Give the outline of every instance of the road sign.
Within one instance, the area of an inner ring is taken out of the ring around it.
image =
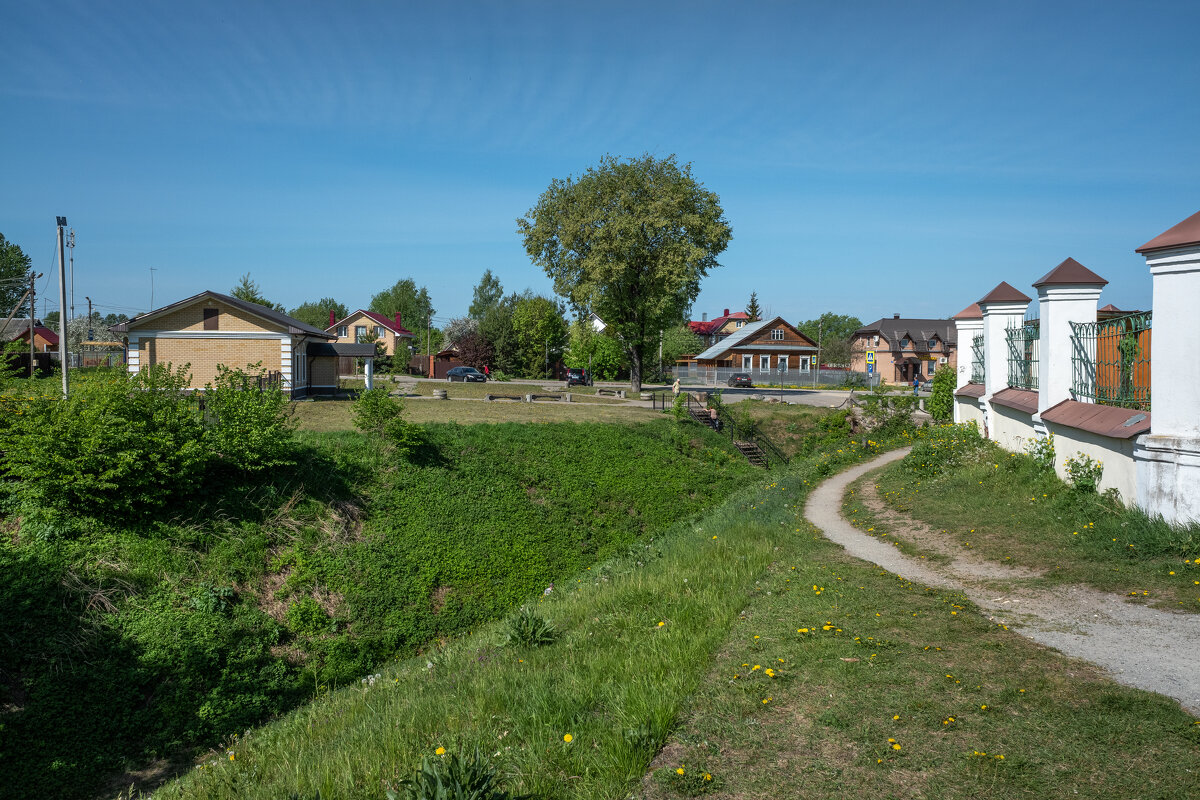
[[[875,364],[875,351],[868,350],[866,353],[866,363],[869,367]]]
[[[868,376],[872,375],[873,373],[874,367],[874,363],[868,363],[867,366],[867,372]]]

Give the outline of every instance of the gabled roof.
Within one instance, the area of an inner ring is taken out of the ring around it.
[[[8,324],[0,328],[0,341],[11,341],[26,333],[29,329],[31,324],[30,318],[15,318],[6,323]],[[37,320],[31,320],[35,325],[35,331]]]
[[[782,324],[799,335],[815,349],[816,345],[793,326],[782,318],[778,316],[769,320],[764,320],[747,324],[724,338],[703,352],[695,356],[695,360],[715,360],[725,353],[752,338],[762,331]]]
[[[264,319],[286,329],[290,335],[309,335],[327,339],[336,337],[276,310],[265,306],[228,295],[207,290],[196,295],[135,317],[125,322],[109,327],[114,333],[127,333],[131,328],[140,326],[162,315],[207,298],[214,299]]]
[[[707,321],[689,321],[688,326],[693,332],[699,335],[707,335],[715,333],[728,322],[732,320],[749,320],[749,315],[745,312],[739,311],[723,315]]]
[[[1200,210],[1189,217],[1138,248],[1135,252],[1146,253],[1169,248],[1200,244]]]
[[[1027,296],[1006,282],[1002,282],[990,292],[978,301],[979,306],[985,303],[999,303],[1030,302],[1031,298]]]
[[[397,325],[394,319],[389,318],[381,313],[360,309],[331,325],[326,328],[326,332],[333,330],[344,323],[351,318],[358,314],[363,314],[385,328],[392,331],[399,336],[415,337],[415,334],[403,327]]]
[[[1098,309],[1099,312],[1112,313],[1124,313],[1113,304],[1110,303]]]
[[[856,330],[853,336],[878,334],[887,339],[889,343],[895,343],[906,337],[915,342],[924,342],[935,337],[948,344],[957,344],[957,329],[951,319],[923,319],[890,317],[880,319]]]
[[[1109,282],[1072,258],[1069,257],[1033,284],[1034,288],[1049,285],[1074,285],[1083,284],[1104,286]]]

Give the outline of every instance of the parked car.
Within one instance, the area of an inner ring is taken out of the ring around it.
[[[447,373],[447,381],[452,382],[486,382],[486,376],[473,367],[465,366],[458,366],[450,369]]]
[[[593,382],[592,376],[585,371],[587,370],[580,368],[568,368],[566,383],[568,388],[572,386],[591,386]]]
[[[728,386],[733,387],[751,387],[752,383],[751,376],[747,373],[735,373],[728,378]]]

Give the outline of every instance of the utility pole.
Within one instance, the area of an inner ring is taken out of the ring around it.
[[[94,335],[92,331],[93,319],[92,302],[89,297],[85,297],[85,299],[88,303],[88,341],[94,340]]]
[[[29,341],[30,353],[29,378],[33,379],[34,375],[35,360],[34,355],[35,351],[34,340],[34,319],[36,315],[36,278],[41,275],[34,275],[31,271],[30,278],[30,295]]]
[[[73,253],[75,246],[75,234],[73,228],[68,231],[67,245],[70,250],[70,318],[72,321],[75,317],[74,294],[74,280]]]
[[[60,289],[59,346],[60,362],[62,377],[62,388],[64,401],[69,395],[69,371],[67,347],[67,334],[66,319],[68,311],[64,237],[64,228],[67,224],[66,218],[62,216],[57,216],[57,234]]]

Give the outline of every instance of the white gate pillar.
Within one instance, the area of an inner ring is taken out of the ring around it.
[[[1137,249],[1146,259],[1153,279],[1153,342],[1151,353],[1152,412],[1150,433],[1139,438],[1134,453],[1137,464],[1138,505],[1152,514],[1161,514],[1167,521],[1179,524],[1200,520],[1200,374],[1195,370],[1193,349],[1196,308],[1200,298],[1200,211]]]
[[[1098,299],[1107,281],[1072,258],[1068,258],[1032,285],[1039,293],[1038,414],[1034,417],[1035,426],[1041,427],[1040,414],[1064,400],[1071,399],[1073,371],[1072,356],[1073,348],[1071,323],[1096,322]]]
[[[983,332],[983,316],[978,304],[973,304],[953,317],[957,333],[956,356],[956,393],[970,382],[974,357],[973,343],[975,337]],[[956,399],[953,404],[954,412],[954,423],[963,423],[959,404]]]
[[[1002,282],[978,302],[983,318],[985,377],[985,392],[979,403],[985,415],[985,426],[991,431],[994,418],[991,408],[991,396],[1008,387],[1008,359],[1007,328],[1021,325],[1031,299],[1006,282]]]

